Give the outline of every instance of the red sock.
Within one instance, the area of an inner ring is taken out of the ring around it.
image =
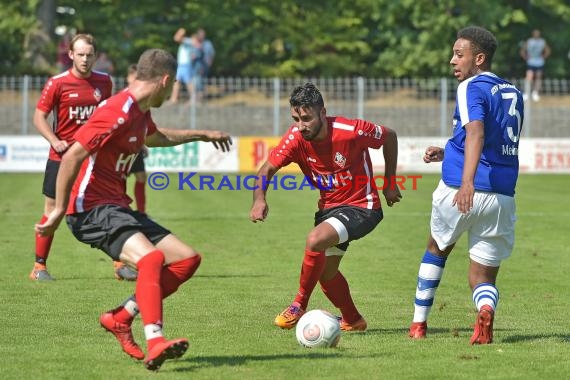
[[[300,287],[294,301],[295,302],[299,303],[302,309],[306,309],[312,292],[325,268],[326,258],[324,252],[316,252],[305,249],[305,255],[303,261],[300,278]]]
[[[136,302],[135,295],[133,295],[126,300],[125,300],[123,304],[112,310],[113,317],[116,322],[127,324],[130,326],[135,317],[139,312],[138,306]]]
[[[156,250],[149,253],[137,262],[138,275],[135,293],[136,298],[144,326],[151,324],[158,325],[162,325],[163,312],[162,307],[161,274],[163,268],[164,260],[164,255],[161,250]]]
[[[134,190],[135,199],[136,203],[137,209],[140,213],[145,213],[146,198],[145,193],[145,187],[146,183],[142,182],[135,181]]]
[[[201,257],[198,253],[197,255],[177,262],[172,263],[162,269],[161,283],[163,298],[165,298],[174,293],[180,285],[190,279],[198,268],[201,262]]]
[[[35,262],[39,264],[45,265],[47,261],[52,243],[55,235],[46,236],[44,237],[36,233],[35,236],[35,241],[36,253]],[[47,216],[44,214],[40,220],[39,224],[43,224],[47,220]]]
[[[340,309],[343,318],[346,322],[351,323],[358,321],[361,317],[352,299],[348,283],[340,271],[330,280],[326,281],[320,281],[321,287],[326,297],[332,302],[334,306]]]
[[[121,305],[112,311],[113,315],[113,319],[114,318],[116,322],[122,323],[130,325],[133,321],[135,316],[131,315],[125,308],[125,307]]]

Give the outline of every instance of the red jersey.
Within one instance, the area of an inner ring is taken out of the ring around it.
[[[311,182],[314,187],[320,189],[319,209],[329,208],[342,205],[348,205],[371,209],[377,209],[381,207],[378,193],[373,183],[372,165],[368,148],[378,149],[383,145],[385,138],[385,128],[367,121],[358,119],[351,120],[341,117],[327,117],[328,136],[324,141],[306,141],[295,125],[291,126],[278,145],[269,154],[268,160],[273,166],[280,168],[294,162],[299,165],[307,180]]]
[[[71,214],[87,211],[97,206],[105,204],[113,204],[128,208],[132,200],[126,193],[126,179],[132,165],[143,146],[146,135],[153,134],[157,129],[149,111],[143,113],[129,91],[124,90],[101,103],[86,124],[75,133],[74,139],[91,154],[83,163],[72,189],[67,214]]]
[[[79,78],[73,75],[70,69],[49,79],[44,87],[36,108],[47,113],[53,112],[54,116],[52,129],[55,134],[60,140],[66,140],[70,146],[74,141],[73,135],[87,120],[101,101],[110,97],[112,93],[112,81],[108,74],[93,71],[88,78]],[[49,159],[59,161],[63,153],[58,153],[50,147]]]

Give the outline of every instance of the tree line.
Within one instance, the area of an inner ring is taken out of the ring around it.
[[[331,0],[162,0],[75,0],[69,3],[55,0],[0,0],[0,69],[2,75],[51,74],[55,72],[56,48],[58,40],[55,29],[62,26],[93,34],[98,42],[99,51],[105,51],[113,61],[118,73],[125,72],[129,64],[135,62],[142,51],[151,47],[164,48],[176,54],[177,46],[173,39],[174,32],[181,26],[189,30],[204,28],[217,51],[211,76],[294,77],[435,77],[448,76],[452,44],[459,29],[469,25],[480,25],[494,32],[500,44],[494,62],[494,72],[510,78],[524,76],[525,64],[519,54],[519,47],[530,35],[532,29],[538,28],[551,47],[552,53],[545,68],[546,77],[570,78],[570,5],[564,0]]]

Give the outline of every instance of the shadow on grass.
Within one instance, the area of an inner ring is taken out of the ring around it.
[[[93,276],[87,274],[84,276],[65,276],[57,277],[55,281],[30,281],[26,278],[24,282],[35,285],[36,284],[52,284],[56,281],[58,283],[68,281],[80,281],[91,280],[115,282],[128,283],[136,284],[136,281],[124,280],[118,280],[111,275]],[[218,274],[220,275],[212,274],[196,274],[191,278],[259,278],[272,277],[264,274]]]
[[[192,277],[195,278],[246,278],[257,278],[266,277],[270,277],[272,276],[261,274],[229,274],[221,275],[223,274],[218,275],[212,274],[211,275],[207,274],[203,275],[201,274],[197,274]]]
[[[563,342],[570,342],[570,334],[535,334],[533,335],[513,335],[500,340],[500,343],[516,343],[530,341],[549,339],[554,339],[559,340]]]
[[[185,359],[181,359],[177,362],[184,362],[193,365],[189,367],[172,369],[172,372],[187,372],[202,368],[229,366],[239,366],[248,364],[250,362],[265,362],[282,360],[303,359],[315,360],[324,359],[346,358],[348,356],[339,352],[335,352],[329,349],[325,349],[315,352],[308,352],[304,351],[297,354],[258,355],[245,355],[213,356],[191,357]],[[380,355],[369,355],[365,357],[377,357]],[[363,356],[359,356],[361,359]]]
[[[523,335],[519,334],[515,335],[508,335],[509,329],[500,329],[494,328],[494,343],[507,344],[548,339],[553,339],[558,340],[561,342],[570,342],[570,334],[545,334]],[[469,327],[464,328],[428,328],[428,332],[427,337],[446,336],[452,336],[459,337],[470,336],[473,332],[473,328]],[[397,328],[387,329],[377,328],[375,329],[369,329],[364,333],[359,334],[390,335],[401,335],[407,337],[408,335],[408,328]],[[499,332],[500,336],[497,336],[497,332]]]
[[[461,333],[467,333],[471,334],[473,332],[473,328],[434,328],[428,327],[428,332],[427,330],[428,337],[432,335],[453,335]],[[409,328],[405,327],[406,328],[376,328],[368,329],[365,333],[370,333],[382,335],[382,334],[399,335],[408,336]],[[499,331],[496,328],[495,331]]]

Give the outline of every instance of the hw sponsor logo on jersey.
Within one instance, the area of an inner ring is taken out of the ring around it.
[[[130,172],[132,166],[136,158],[139,153],[133,153],[126,155],[128,154],[121,153],[117,160],[116,164],[115,169],[118,172],[126,173]]]
[[[83,106],[69,107],[69,119],[71,120],[75,119],[78,124],[84,124],[89,118],[97,107],[96,105],[91,105],[89,106]]]

